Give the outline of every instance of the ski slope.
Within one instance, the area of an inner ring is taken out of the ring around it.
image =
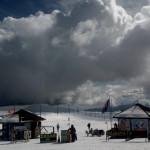
[[[42,144],[40,143],[40,139],[33,139],[26,143],[23,141],[18,141],[14,144],[10,142],[0,142],[0,150],[149,150],[150,144],[150,142],[147,142],[146,139],[135,139],[127,142],[124,140],[111,140],[107,142],[106,143],[105,136],[105,135],[101,137],[87,137],[85,134],[85,130],[87,130],[87,123],[91,122],[91,126],[94,130],[95,128],[107,130],[106,129],[111,127],[109,123],[107,124],[105,120],[101,118],[95,116],[85,115],[79,113],[69,114],[62,114],[64,113],[59,114],[51,113],[46,113],[48,114],[43,114],[41,115],[47,119],[41,124],[44,125],[53,125],[56,127],[57,123],[61,124],[60,125],[60,130],[64,129],[68,129],[69,125],[69,123],[74,125],[76,128],[78,137],[78,141],[74,143],[50,143]]]

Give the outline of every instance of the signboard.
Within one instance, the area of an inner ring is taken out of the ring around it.
[[[29,139],[31,139],[31,131],[27,130],[25,130],[24,133],[24,139],[26,143],[27,141],[28,143]]]
[[[57,138],[57,134],[55,133],[46,134],[48,133],[42,133],[44,134],[40,134],[40,143],[45,143],[56,142]]]
[[[121,131],[108,130],[106,133],[107,136],[111,136],[111,138],[125,138],[129,137],[132,133],[129,131],[123,131],[119,130]]]
[[[16,126],[15,125],[14,130],[20,130],[21,131],[22,130],[26,130],[27,129],[26,126]]]
[[[69,142],[68,137],[68,131],[66,130],[61,130],[61,143],[65,143]]]
[[[143,131],[147,130],[148,122],[148,120],[146,119],[132,119],[132,130],[137,131]]]

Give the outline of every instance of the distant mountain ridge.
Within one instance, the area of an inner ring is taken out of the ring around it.
[[[114,112],[115,111],[122,111],[133,105],[134,104],[125,104],[127,105],[122,105],[114,106],[110,109]],[[95,107],[97,108],[85,109],[85,111],[99,112],[103,111],[102,110],[102,108],[99,108]],[[108,112],[110,111],[109,109]]]
[[[103,109],[99,107],[84,109],[86,108],[81,108],[77,106],[64,104],[58,105],[42,104],[34,104],[32,105],[28,105],[18,106],[10,106],[0,107],[0,111],[4,111],[6,112],[11,109],[14,109],[14,107],[16,111],[20,109],[26,109],[33,112],[38,113],[42,112],[46,112],[63,113],[75,112],[84,111],[97,112],[101,112],[102,110]],[[125,104],[123,105],[113,106],[112,109],[113,112],[118,111],[122,111],[130,107],[135,104],[127,104],[125,105]],[[150,107],[150,106],[145,104],[145,106]],[[109,110],[108,111],[109,113]]]
[[[55,105],[41,104],[35,104],[31,105],[25,108],[28,110],[34,112],[41,112],[39,111],[44,112],[51,112],[58,113],[65,112],[63,113],[75,112],[79,111],[77,107],[75,107],[67,105]]]

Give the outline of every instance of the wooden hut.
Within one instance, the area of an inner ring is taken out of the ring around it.
[[[136,104],[121,112],[114,115],[113,118],[117,118],[118,122],[111,130],[107,131],[107,136],[110,136],[110,138],[126,138],[124,139],[129,140],[135,138],[146,138],[150,139],[150,108],[140,104]]]
[[[20,109],[20,110],[13,113],[7,116],[4,116],[0,121],[0,122],[2,125],[2,140],[12,140],[12,138],[18,139],[19,140],[24,139],[25,130],[26,131],[30,131],[30,138],[37,138],[40,133],[41,125],[41,121],[45,120],[45,119],[29,111],[22,109]]]

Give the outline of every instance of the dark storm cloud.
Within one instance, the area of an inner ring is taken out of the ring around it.
[[[150,35],[149,30],[145,29],[143,29],[139,26],[136,26],[132,31],[128,33],[118,47],[115,48],[114,51],[108,52],[105,59],[107,59],[110,64],[107,64],[109,67],[108,71],[113,72],[113,70],[115,74],[117,73],[118,75],[114,75],[118,78],[119,76],[125,78],[130,79],[128,78],[133,78],[142,74],[145,72],[146,64],[147,66],[146,62],[147,62],[145,58],[146,58],[149,53],[150,41]]]
[[[5,18],[0,25],[0,66],[1,70],[0,79],[0,105],[17,104],[44,103],[58,103],[57,99],[59,99],[59,103],[67,103],[67,100],[60,99],[69,91],[72,91],[89,80],[93,82],[101,81],[106,82],[120,80],[130,81],[131,79],[142,75],[146,67],[146,59],[149,52],[149,43],[150,36],[148,26],[144,27],[140,24],[136,24],[123,8],[117,6],[115,1],[102,1],[94,0],[84,1],[72,2],[71,0],[66,9],[66,14],[63,12],[57,11],[47,14],[40,12],[34,15],[24,18],[19,18],[17,19],[10,17]]]

